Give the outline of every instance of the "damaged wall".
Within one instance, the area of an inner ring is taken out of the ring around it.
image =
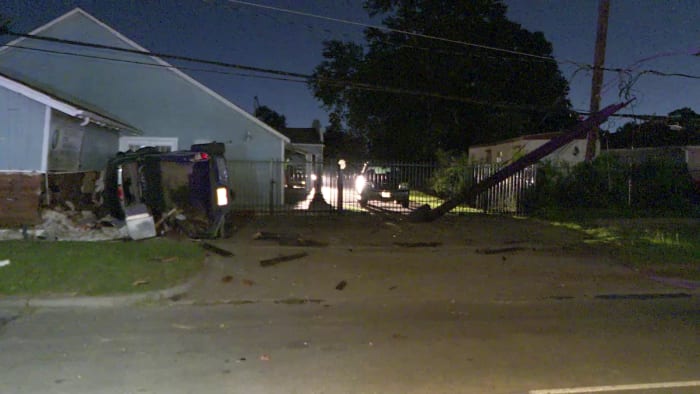
[[[43,174],[33,173],[0,173],[0,216],[0,227],[18,227],[22,225],[33,225],[41,223],[41,219],[39,211],[41,190],[44,179]]]

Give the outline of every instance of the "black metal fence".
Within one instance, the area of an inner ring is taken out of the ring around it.
[[[362,197],[357,179],[368,178],[368,173],[362,173],[362,165],[349,166],[342,170],[336,165],[319,165],[311,163],[258,162],[254,161],[231,161],[228,167],[235,196],[233,205],[235,211],[252,211],[258,214],[290,213],[311,214],[339,212],[362,212],[380,210],[407,214],[418,207],[426,204],[434,208],[450,198],[450,190],[445,190],[445,184],[452,185],[452,191],[465,188],[485,179],[500,168],[492,165],[475,165],[457,170],[453,169],[448,170],[432,163],[379,163],[372,166],[396,173],[394,185],[376,185],[373,195]],[[533,165],[479,195],[470,205],[459,205],[452,213],[478,212],[520,214],[524,213],[524,198],[527,191],[535,186],[536,169]],[[408,202],[402,205],[403,192],[408,189]]]

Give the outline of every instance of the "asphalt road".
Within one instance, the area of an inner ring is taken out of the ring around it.
[[[112,309],[54,309],[5,311],[0,330],[0,393],[488,393],[529,393],[541,390],[595,386],[700,380],[700,303],[696,297],[650,299],[572,299],[509,303],[470,303],[446,301],[416,302],[409,298],[376,303],[365,301],[327,301],[297,305],[266,303],[197,306],[172,303]],[[641,389],[625,393],[699,393],[700,386],[659,390]]]

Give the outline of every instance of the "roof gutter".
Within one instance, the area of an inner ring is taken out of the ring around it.
[[[87,126],[90,122],[101,127],[108,128],[117,131],[123,131],[135,135],[141,135],[142,132],[128,125],[123,123],[89,111],[81,110],[77,110],[76,112],[70,115],[83,120],[80,126]]]

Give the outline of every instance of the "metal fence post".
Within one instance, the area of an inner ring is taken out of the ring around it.
[[[343,204],[344,184],[344,176],[342,167],[344,166],[338,163],[337,170],[337,208],[338,212],[343,212]]]

